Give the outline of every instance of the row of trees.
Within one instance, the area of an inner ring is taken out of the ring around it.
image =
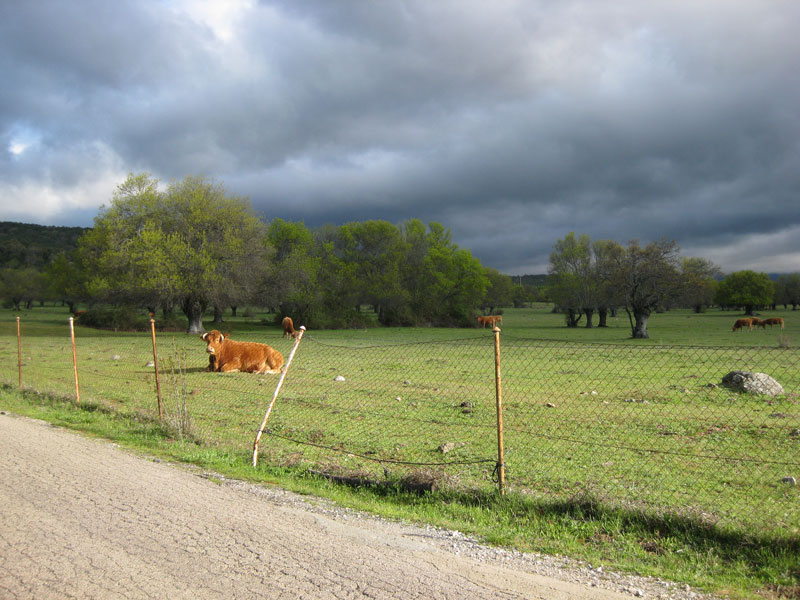
[[[452,242],[450,232],[439,224],[411,220],[399,227],[384,221],[367,221],[310,230],[301,223],[292,223],[277,219],[267,224],[257,217],[245,199],[228,194],[221,185],[201,177],[188,177],[162,191],[150,174],[131,175],[115,192],[109,206],[101,208],[92,228],[80,238],[76,252],[59,255],[46,270],[48,287],[69,302],[100,302],[143,307],[169,315],[176,309],[186,314],[190,334],[202,331],[202,318],[212,308],[218,316],[224,307],[251,304],[270,307],[310,327],[340,327],[362,323],[361,305],[372,305],[380,323],[387,325],[469,325],[478,306],[487,310],[524,299],[524,290],[496,270],[484,268],[475,257]],[[21,277],[18,299],[22,296],[25,278]]]
[[[692,307],[699,313],[712,303],[725,307],[743,307],[747,315],[752,313],[755,307],[790,303],[794,309],[800,302],[800,274],[785,275],[773,283],[767,274],[741,270],[722,279],[721,269],[712,262],[702,258],[680,256],[678,247],[674,241],[659,240],[642,247],[637,240],[625,246],[611,240],[592,241],[589,236],[571,233],[557,241],[551,253],[548,280],[548,296],[564,313],[568,327],[576,327],[582,318],[586,319],[586,327],[593,327],[593,313],[598,312],[600,328],[606,326],[607,315],[621,307],[628,313],[633,338],[648,338],[647,323],[653,311],[678,306]]]
[[[568,327],[576,327],[584,317],[589,328],[597,311],[600,326],[606,326],[607,315],[623,307],[630,317],[632,337],[647,337],[647,323],[652,311],[673,306],[691,306],[700,311],[713,302],[725,307],[742,306],[750,313],[755,306],[778,303],[800,304],[800,275],[783,276],[774,285],[765,274],[739,271],[720,281],[720,268],[703,258],[682,258],[674,241],[660,240],[642,247],[636,240],[625,246],[610,240],[593,241],[586,235],[570,234],[556,242],[551,254],[547,285],[535,291],[488,267],[452,242],[450,232],[439,224],[411,220],[398,226],[382,221],[365,221],[310,230],[303,224],[276,220],[266,223],[256,216],[247,200],[227,193],[221,185],[201,177],[188,177],[161,190],[150,174],[133,174],[115,190],[109,206],[101,209],[92,228],[82,234],[74,251],[57,254],[43,270],[30,266],[0,269],[0,286],[16,308],[35,299],[56,298],[65,300],[73,311],[77,302],[139,307],[162,312],[165,323],[177,309],[187,316],[189,333],[201,332],[204,314],[213,309],[216,321],[224,308],[245,305],[267,306],[312,328],[364,325],[361,306],[372,306],[381,325],[473,326],[476,312],[492,313],[503,306],[519,306],[530,300],[552,300],[565,314]]]

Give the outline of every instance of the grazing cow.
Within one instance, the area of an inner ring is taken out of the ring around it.
[[[763,329],[765,329],[765,321],[760,319],[761,318],[753,318],[752,321],[751,325],[752,327],[756,327],[760,326]]]
[[[283,337],[290,338],[297,336],[297,332],[293,326],[293,322],[291,318],[287,316],[283,318],[282,322],[283,332]]]
[[[207,351],[210,356],[208,370],[216,372],[233,372],[264,373],[280,373],[284,362],[283,356],[275,349],[265,344],[252,342],[240,342],[232,340],[215,329],[202,335],[202,339],[207,342]]]
[[[496,326],[498,322],[502,324],[502,316],[496,315],[491,315],[487,316],[478,316],[477,319],[478,322],[484,329],[487,324],[491,326]]]
[[[771,329],[773,325],[780,325],[780,329],[784,329],[785,323],[783,317],[776,317],[774,318],[769,318],[762,321],[762,327],[765,325],[770,325]]]
[[[742,318],[744,319],[739,319],[734,323],[733,328],[733,332],[746,327],[748,330],[752,330],[753,318]]]

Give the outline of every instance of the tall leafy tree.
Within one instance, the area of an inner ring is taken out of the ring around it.
[[[575,327],[584,313],[587,318],[586,327],[592,327],[592,317],[596,303],[596,282],[592,272],[592,250],[590,237],[586,234],[576,237],[573,231],[557,241],[550,255],[550,263],[548,271],[550,295],[554,302],[564,310],[568,327]]]
[[[760,273],[750,270],[745,270],[732,273],[726,276],[719,285],[716,296],[716,302],[724,306],[730,306],[743,307],[746,315],[752,315],[755,307],[770,305],[773,301],[775,290],[775,286],[766,273]]]
[[[91,267],[90,291],[95,295],[114,301],[138,304],[151,307],[178,305],[187,317],[189,334],[203,332],[202,319],[207,308],[214,304],[227,305],[250,296],[254,290],[253,284],[261,279],[266,257],[264,224],[256,217],[246,199],[227,194],[221,185],[205,178],[191,176],[170,185],[165,192],[159,191],[157,181],[148,174],[131,175],[115,192],[109,207],[103,207],[95,220],[94,228],[80,239],[83,260]]]
[[[650,315],[657,308],[668,304],[680,293],[680,281],[678,247],[675,242],[662,239],[642,247],[637,240],[631,241],[622,256],[614,277],[614,284],[622,294],[631,327],[632,337],[636,339],[648,338],[647,326]]]
[[[358,304],[368,304],[373,306],[381,323],[390,324],[397,308],[407,302],[406,293],[401,284],[401,271],[404,258],[404,242],[400,228],[388,222],[376,220],[344,224],[340,229],[342,260],[354,267],[355,287],[358,292]]]
[[[316,243],[312,232],[302,223],[291,223],[278,218],[270,223],[267,233],[267,242],[274,252],[264,284],[259,296],[260,300],[280,313],[279,317],[291,316],[297,325],[313,326],[317,318],[321,299],[318,278],[320,258],[316,250]]]
[[[617,307],[625,305],[625,295],[615,281],[615,274],[622,262],[625,250],[618,242],[611,240],[598,240],[592,243],[594,258],[594,266],[592,274],[595,281],[596,302],[599,320],[598,327],[607,327],[607,318],[609,311],[615,317]]]
[[[407,318],[414,324],[429,324],[438,326],[459,325],[464,326],[472,324],[471,315],[482,299],[489,283],[481,263],[466,250],[462,249],[452,242],[451,233],[439,223],[431,222],[427,227],[418,220],[412,220],[404,224],[403,231],[406,242],[406,256],[402,277],[408,296]]]
[[[517,293],[516,287],[522,288],[522,286],[515,286],[510,276],[501,273],[497,270],[492,268],[485,268],[484,271],[489,283],[484,297],[480,306],[489,314],[496,313],[496,308],[511,305],[514,301],[515,293]]]
[[[19,311],[24,302],[26,308],[30,308],[35,299],[43,299],[47,292],[47,282],[44,273],[33,267],[22,267],[18,268],[8,268],[0,269],[0,291],[5,299],[9,300],[15,310]]]
[[[681,303],[686,306],[691,306],[697,314],[701,312],[712,303],[719,284],[718,279],[722,274],[720,267],[711,261],[703,258],[696,257],[682,258],[681,264],[682,286]]]
[[[86,290],[86,276],[77,260],[77,252],[60,252],[45,269],[48,285],[49,295],[67,304],[70,312],[74,314],[76,302],[87,298],[88,294]]]
[[[780,275],[775,283],[775,304],[792,305],[792,310],[796,310],[798,305],[800,305],[800,274],[798,273]]]

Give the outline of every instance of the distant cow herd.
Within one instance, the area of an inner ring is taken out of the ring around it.
[[[781,317],[762,319],[755,317],[751,317],[749,318],[744,318],[736,320],[733,326],[733,332],[745,329],[751,330],[755,327],[760,327],[765,329],[768,324],[771,328],[777,324],[783,330],[785,326],[785,320]]]

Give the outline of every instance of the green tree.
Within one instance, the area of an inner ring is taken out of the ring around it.
[[[267,233],[267,243],[275,252],[270,264],[269,271],[259,296],[261,302],[279,311],[278,319],[288,315],[294,320],[296,325],[314,326],[319,316],[319,308],[321,300],[318,278],[320,259],[316,249],[316,243],[311,231],[302,223],[291,223],[278,218],[270,223]]]
[[[373,220],[369,221],[348,223],[342,226],[339,231],[343,261],[354,267],[354,285],[358,295],[357,305],[366,304],[372,305],[381,324],[392,324],[398,308],[407,304],[407,297],[401,283],[401,275],[405,246],[401,231],[398,227],[385,221]]]
[[[632,337],[636,339],[648,338],[647,326],[650,315],[657,307],[669,304],[680,292],[680,282],[678,248],[675,242],[661,239],[642,248],[637,240],[631,241],[620,258],[620,262],[614,275],[612,284],[618,288],[622,295],[631,326]]]
[[[800,305],[800,273],[794,273],[792,274],[786,274],[779,276],[775,283],[775,304],[791,305],[793,310],[796,310],[798,305]]]
[[[488,314],[494,314],[497,308],[508,306],[514,303],[516,287],[522,288],[522,286],[514,286],[513,282],[510,276],[501,273],[497,270],[492,268],[485,268],[484,272],[489,283],[480,307]]]
[[[147,174],[132,175],[116,189],[109,207],[103,207],[95,220],[94,228],[80,239],[81,256],[90,271],[89,290],[94,296],[111,301],[154,307],[170,307],[177,304],[188,318],[188,333],[203,332],[202,318],[207,308],[213,304],[226,305],[246,298],[254,292],[254,285],[262,279],[266,256],[264,224],[255,216],[247,200],[227,194],[221,185],[202,177],[189,177],[171,184],[163,194],[158,189],[158,182]]]
[[[598,327],[607,327],[607,316],[610,311],[615,317],[617,307],[625,305],[626,301],[623,291],[615,282],[615,275],[621,264],[626,251],[618,242],[611,240],[597,240],[592,245],[594,260],[593,276],[595,281],[596,300],[599,320]]]
[[[586,233],[576,238],[574,232],[570,232],[565,238],[557,241],[550,255],[550,264],[548,270],[549,291],[552,299],[565,312],[567,327],[576,327],[583,313],[587,318],[586,328],[592,327],[592,317],[596,303],[596,281],[592,272],[592,251],[590,238]]]
[[[403,285],[408,295],[408,306],[405,315],[409,323],[439,326],[468,326],[472,324],[472,312],[481,302],[489,283],[481,263],[466,250],[461,249],[451,241],[451,232],[438,223],[432,221],[427,227],[417,219],[404,223],[403,232],[406,243],[406,259],[403,265],[402,276]]]
[[[691,306],[696,313],[700,313],[713,302],[719,284],[718,279],[722,274],[720,267],[707,259],[696,257],[683,258],[681,263],[682,289],[680,301],[684,306]]]
[[[766,273],[760,273],[750,270],[744,270],[732,273],[725,277],[720,284],[715,297],[716,302],[724,306],[744,307],[745,314],[752,315],[755,307],[768,305],[772,303],[775,292],[775,286]]]
[[[46,294],[46,278],[42,272],[32,267],[22,267],[20,268],[5,268],[0,271],[0,288],[5,299],[12,303],[14,310],[20,311],[23,301],[29,309],[35,299],[43,299]]]
[[[49,295],[62,301],[68,305],[70,313],[74,313],[76,303],[88,297],[85,283],[87,278],[77,260],[77,252],[62,252],[55,256],[51,263],[46,267],[45,272],[48,284]]]

